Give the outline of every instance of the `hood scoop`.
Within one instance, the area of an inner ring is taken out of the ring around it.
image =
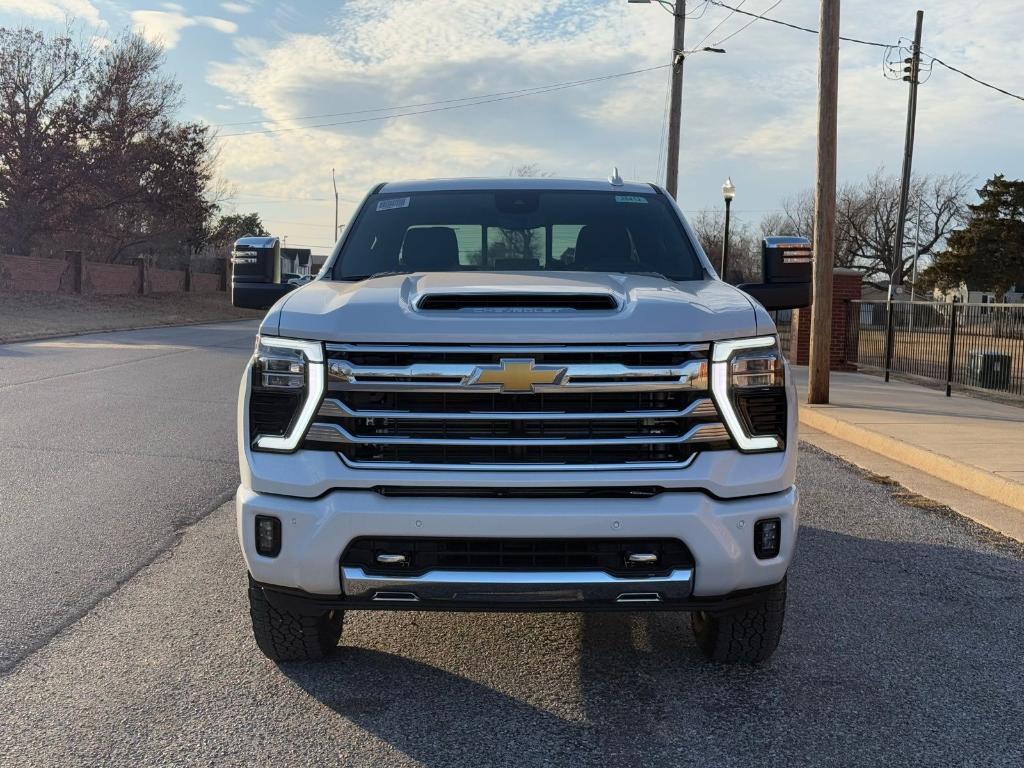
[[[561,311],[566,310],[589,311],[607,311],[619,309],[619,305],[615,297],[607,293],[521,293],[489,292],[487,293],[441,293],[427,294],[418,301],[417,308],[421,311],[458,311],[462,310],[515,312],[520,311]]]

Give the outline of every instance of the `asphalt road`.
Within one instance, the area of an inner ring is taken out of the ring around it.
[[[0,345],[0,674],[82,614],[173,543],[179,529],[210,512],[232,494],[238,481],[234,423],[238,381],[253,344],[256,322],[247,322],[90,335],[43,342]]]
[[[251,638],[244,595],[244,572],[227,504],[184,532],[179,544],[0,680],[0,766],[161,765],[505,766],[1021,766],[1024,762],[1024,565],[1021,548],[879,482],[812,448],[803,449],[799,479],[804,514],[799,553],[791,573],[789,611],[783,643],[772,662],[757,669],[709,665],[698,655],[686,617],[668,614],[476,614],[350,613],[337,657],[326,664],[274,666],[259,654]]]

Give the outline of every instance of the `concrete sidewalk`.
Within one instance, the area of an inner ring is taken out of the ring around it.
[[[800,424],[853,444],[1013,509],[1020,513],[1020,529],[1024,527],[1024,408],[960,394],[947,398],[943,392],[895,380],[885,383],[882,377],[853,373],[831,373],[830,405],[806,406],[806,367],[793,367],[800,392]]]

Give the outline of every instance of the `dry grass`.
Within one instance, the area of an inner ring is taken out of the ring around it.
[[[0,291],[0,343],[57,335],[69,335],[93,331],[118,330],[150,326],[222,321],[233,319],[260,318],[264,312],[238,309],[231,306],[228,293],[135,295],[123,296],[83,296],[66,294]]]

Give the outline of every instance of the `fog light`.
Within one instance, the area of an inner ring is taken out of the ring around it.
[[[781,531],[781,521],[778,517],[758,521],[754,528],[754,544],[755,554],[758,559],[768,559],[778,556],[780,551]]]
[[[268,557],[274,557],[279,554],[281,547],[281,524],[279,518],[268,516],[256,516],[255,520],[256,548],[258,554]]]

